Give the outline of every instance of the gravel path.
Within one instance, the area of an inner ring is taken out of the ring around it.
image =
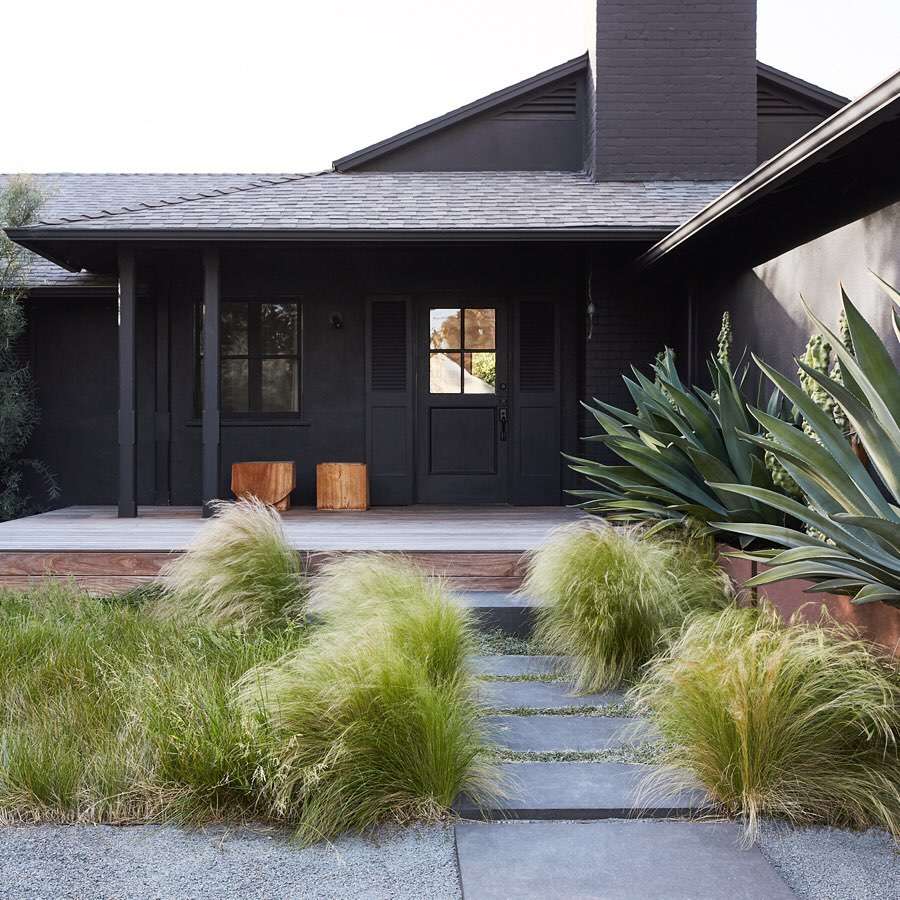
[[[284,832],[251,828],[189,831],[167,826],[36,826],[0,828],[0,896],[5,900],[84,898],[134,900],[146,898],[239,898],[243,900],[286,898],[368,898],[456,900],[460,893],[452,827],[382,828],[369,839],[355,836],[305,849],[288,843]]]
[[[793,828],[783,823],[767,821],[760,830],[759,843],[761,850],[801,900],[896,900],[900,883],[900,856],[890,836],[886,832],[876,829],[860,832],[820,827]]]

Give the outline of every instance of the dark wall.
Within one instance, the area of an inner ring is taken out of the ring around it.
[[[469,120],[447,127],[358,167],[362,171],[576,171],[582,169],[582,136],[584,124],[584,79],[570,77],[531,95]]]
[[[802,353],[813,330],[801,303],[801,295],[820,319],[834,329],[840,307],[840,288],[842,284],[854,303],[882,337],[900,366],[900,346],[893,335],[890,317],[891,303],[868,270],[875,271],[891,284],[900,284],[900,203],[894,203],[751,268],[701,281],[701,290],[698,296],[698,351],[703,354],[713,347],[723,311],[729,310],[733,323],[736,351],[748,346],[785,373],[793,377],[796,369],[793,357]]]
[[[679,0],[596,0],[596,17],[591,21],[589,38],[595,99],[592,121],[595,138],[588,167],[599,180],[739,178],[756,166],[756,0],[712,0],[702,3],[684,3]]]

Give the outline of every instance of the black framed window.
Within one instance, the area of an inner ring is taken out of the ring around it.
[[[300,413],[301,381],[302,310],[300,303],[294,301],[227,300],[222,302],[220,332],[220,400],[223,414],[236,417],[245,416],[295,414]],[[197,408],[203,404],[200,391],[203,350],[202,306],[197,307]]]
[[[434,394],[495,394],[496,372],[496,312],[494,308],[477,307],[455,308],[434,307],[429,309],[429,393]]]

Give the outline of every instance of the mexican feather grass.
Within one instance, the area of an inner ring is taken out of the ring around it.
[[[311,608],[323,619],[307,648],[244,675],[240,687],[242,701],[249,715],[261,717],[271,725],[271,800],[279,810],[299,809],[297,836],[305,843],[331,838],[348,829],[366,829],[381,822],[433,818],[443,815],[461,790],[476,799],[490,797],[497,781],[479,725],[479,712],[465,660],[474,645],[473,627],[466,612],[449,596],[441,584],[411,566],[376,555],[365,555],[328,565],[311,590]]]
[[[230,625],[241,630],[280,623],[302,616],[305,588],[301,558],[286,540],[279,513],[254,497],[233,502],[218,501],[214,518],[207,522],[184,554],[165,566],[161,572],[165,589],[156,606],[159,616],[186,621],[196,621],[213,626]]]
[[[784,624],[774,611],[731,608],[717,615],[700,615],[689,621],[680,637],[649,668],[647,676],[632,694],[640,708],[652,716],[670,747],[664,761],[674,768],[648,784],[645,793],[678,783],[677,770],[692,773],[724,809],[743,818],[748,841],[755,837],[761,815],[783,817],[796,824],[819,823],[864,828],[877,825],[900,835],[900,677],[894,664],[878,657],[851,632],[825,621],[813,627],[797,621]]]
[[[612,527],[598,522],[582,522],[555,530],[544,544],[527,556],[527,574],[520,592],[539,601],[534,641],[546,652],[571,657],[572,676],[580,692],[589,693],[613,688],[637,678],[643,665],[658,651],[668,630],[679,625],[693,609],[723,609],[732,599],[730,582],[716,564],[711,548],[695,540],[648,535],[639,528]]]

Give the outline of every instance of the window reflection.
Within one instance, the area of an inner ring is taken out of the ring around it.
[[[429,372],[430,392],[434,394],[495,394],[496,378],[496,310],[492,308],[473,307],[469,308],[440,308],[430,308],[429,324],[430,328],[429,342],[430,348]]]

